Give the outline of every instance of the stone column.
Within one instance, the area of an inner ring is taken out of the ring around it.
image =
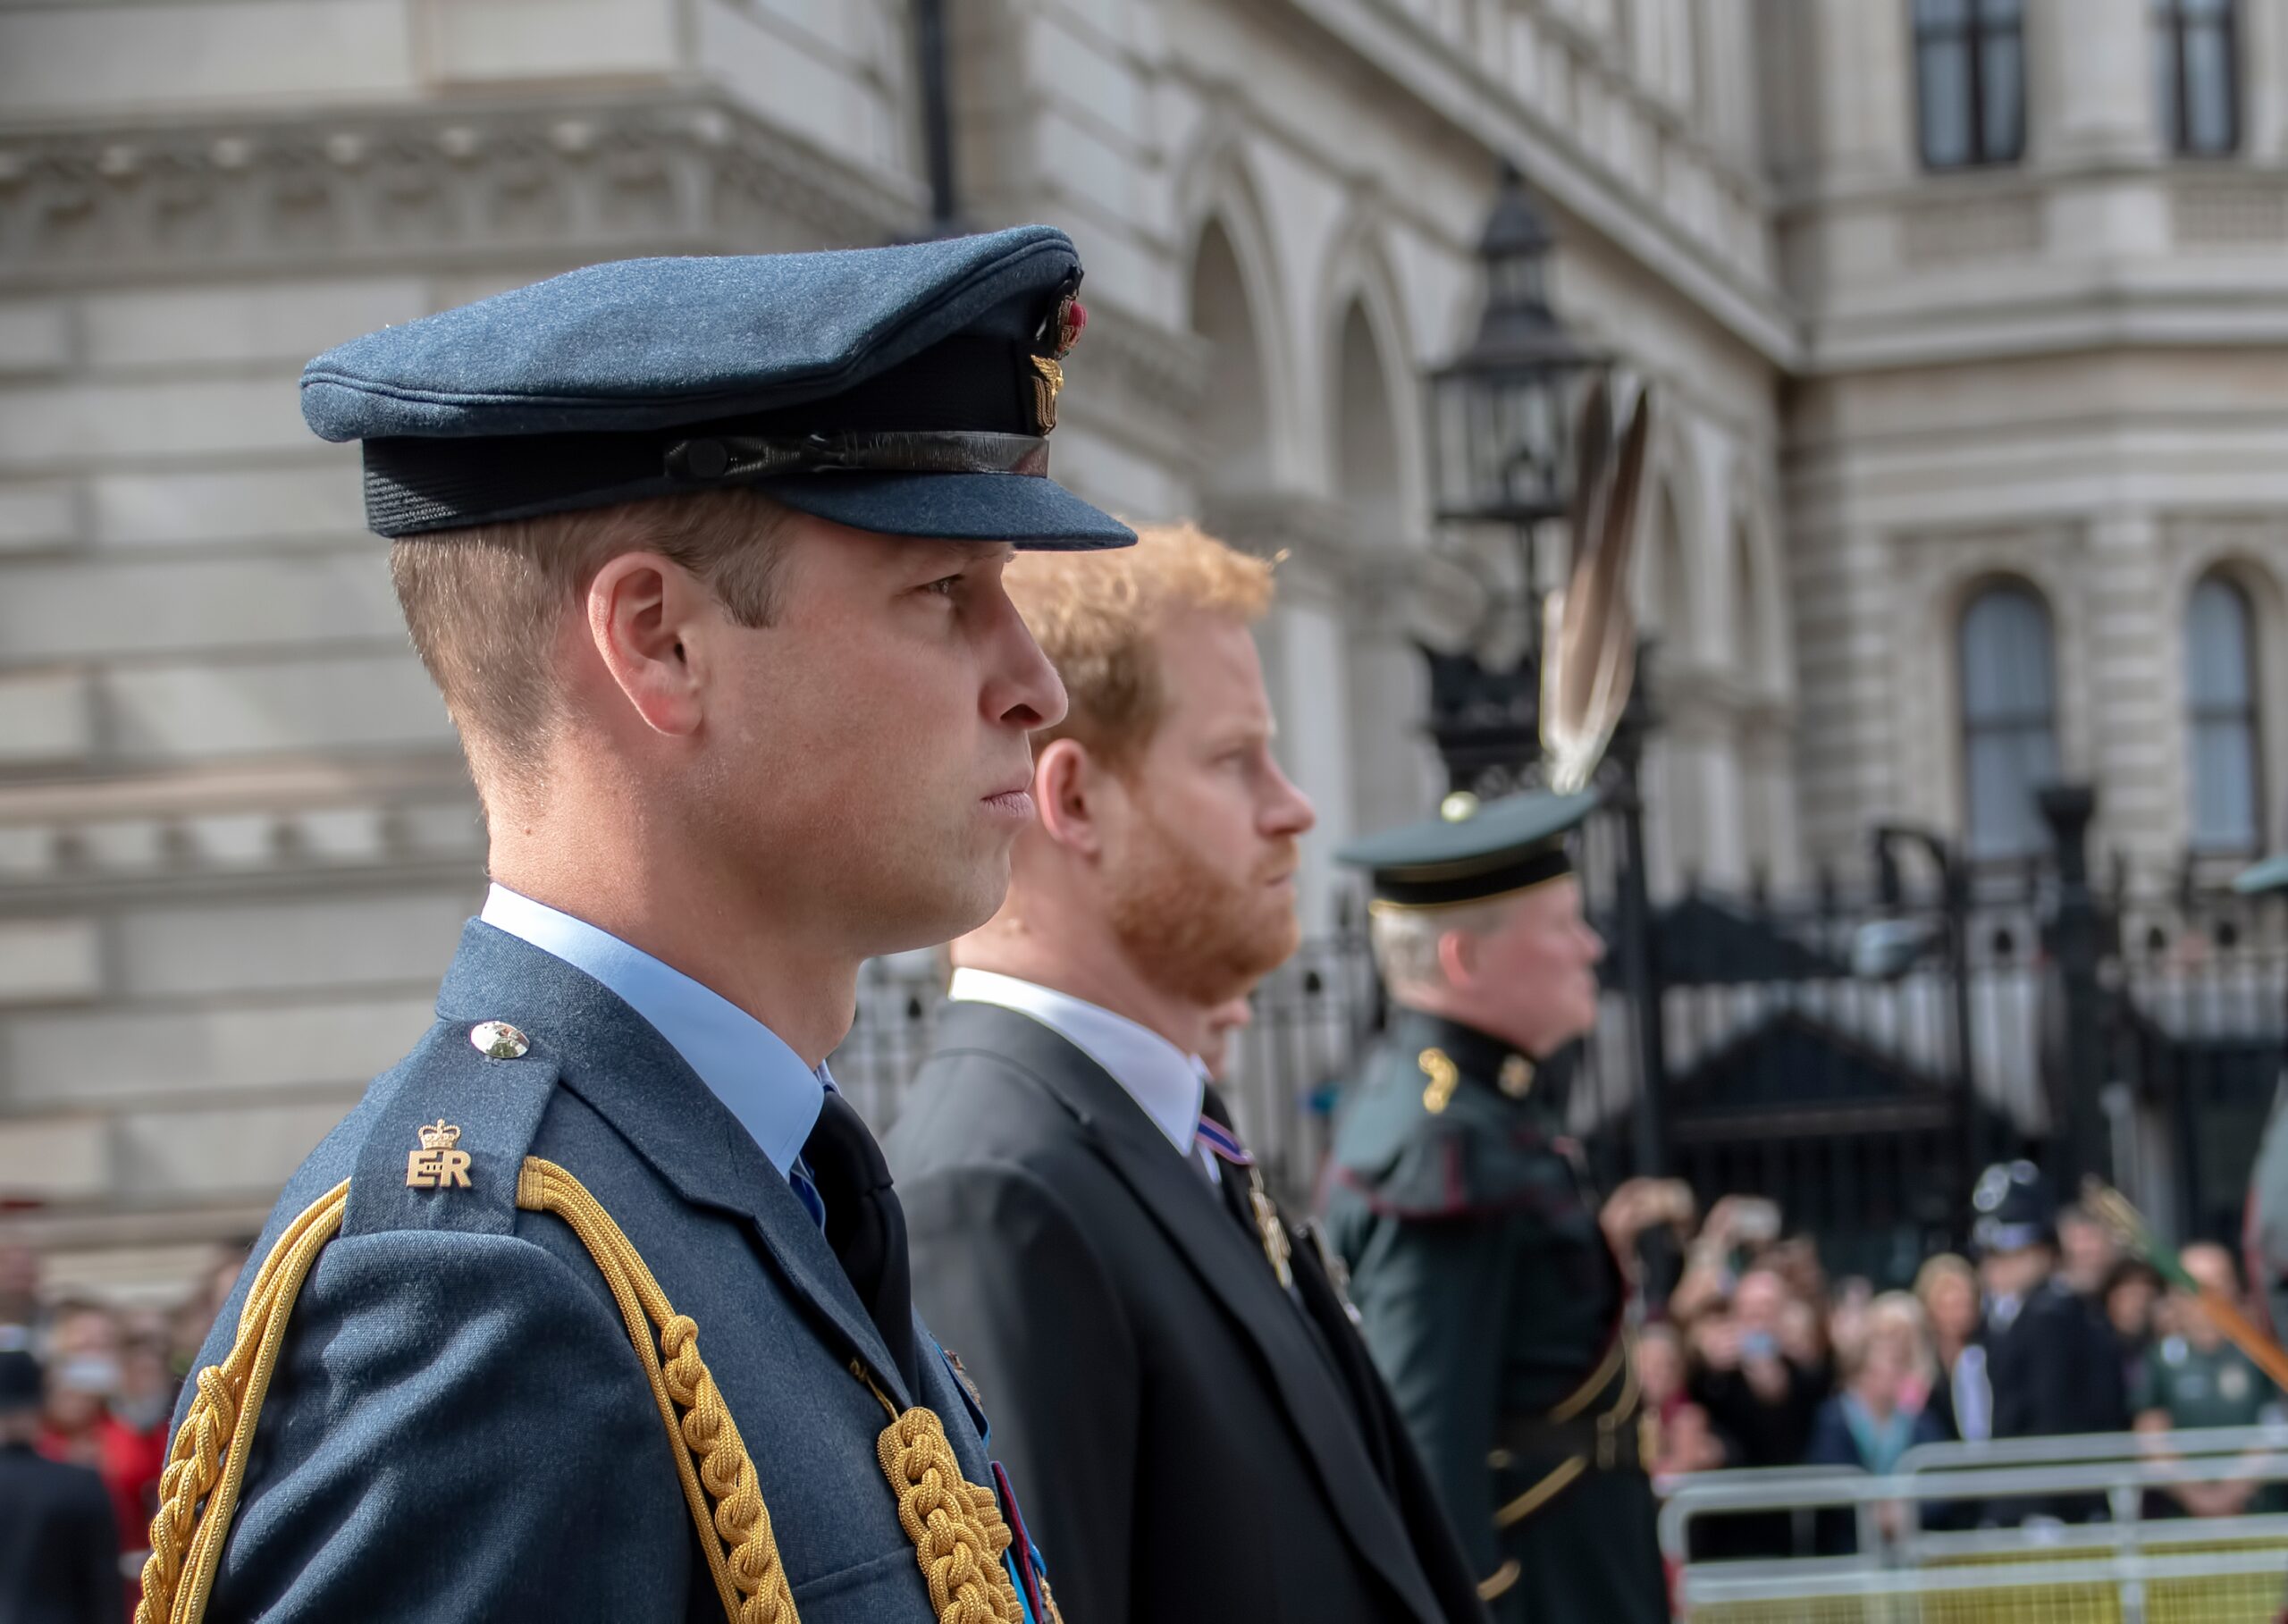
[[[2139,162],[2159,155],[2158,130],[2153,95],[2148,0],[2030,0],[2027,19],[2029,154],[2044,168]]]

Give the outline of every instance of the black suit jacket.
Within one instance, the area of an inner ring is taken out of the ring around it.
[[[0,1617],[15,1624],[119,1624],[125,1615],[119,1541],[109,1498],[97,1474],[84,1468],[48,1461],[23,1444],[0,1447]]]
[[[1148,1620],[1482,1620],[1473,1582],[1421,1465],[1308,1241],[1294,1248],[1299,1301],[1282,1290],[1262,1252],[1207,1182],[1106,1072],[1050,1028],[999,1006],[956,1003],[944,1013],[937,1047],[886,1145],[908,1221],[915,1302],[980,1385],[992,1429],[988,1445],[1024,1487],[1025,1510],[1064,1611],[1077,1624],[1140,1624]]]

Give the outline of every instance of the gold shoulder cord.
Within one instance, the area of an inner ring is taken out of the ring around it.
[[[627,1236],[576,1178],[557,1165],[527,1157],[517,1179],[517,1207],[556,1215],[573,1228],[610,1286],[658,1405],[695,1527],[729,1624],[799,1624],[753,1466],[728,1409],[697,1349],[695,1322],[676,1313]],[[242,1481],[248,1452],[295,1300],[319,1251],[341,1231],[349,1188],[346,1180],[297,1216],[265,1258],[246,1300],[230,1354],[198,1374],[196,1396],[172,1447],[162,1481],[135,1624],[200,1624]],[[879,1460],[898,1497],[900,1523],[913,1543],[941,1624],[1017,1624],[1023,1615],[999,1556],[1013,1540],[992,1492],[967,1484],[936,1415],[918,1407],[901,1414],[874,1388],[893,1419],[879,1437]]]

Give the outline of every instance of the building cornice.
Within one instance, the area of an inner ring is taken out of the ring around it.
[[[573,264],[644,253],[752,251],[879,243],[919,230],[927,208],[918,183],[857,166],[706,91],[670,88],[656,91],[234,116],[198,123],[20,124],[0,128],[0,288],[17,290],[360,266],[424,271],[544,259]]]
[[[1663,280],[1732,336],[1777,367],[1793,369],[1803,348],[1800,324],[1783,288],[1690,233],[1661,202],[1581,146],[1575,131],[1543,107],[1532,105],[1450,40],[1391,0],[1288,0],[1292,4],[1457,128],[1517,164],[1550,200]],[[1694,141],[1692,154],[1745,197],[1758,230],[1767,230],[1771,217],[1768,188],[1758,177],[1740,172]],[[1639,108],[1647,123],[1667,134],[1673,121]],[[1622,93],[1619,80],[1604,86],[1610,95]]]

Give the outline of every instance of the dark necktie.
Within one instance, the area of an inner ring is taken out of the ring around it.
[[[918,1391],[906,1227],[884,1156],[861,1117],[838,1092],[828,1090],[817,1123],[801,1152],[825,1213],[825,1235],[852,1286],[877,1327],[910,1393]]]

